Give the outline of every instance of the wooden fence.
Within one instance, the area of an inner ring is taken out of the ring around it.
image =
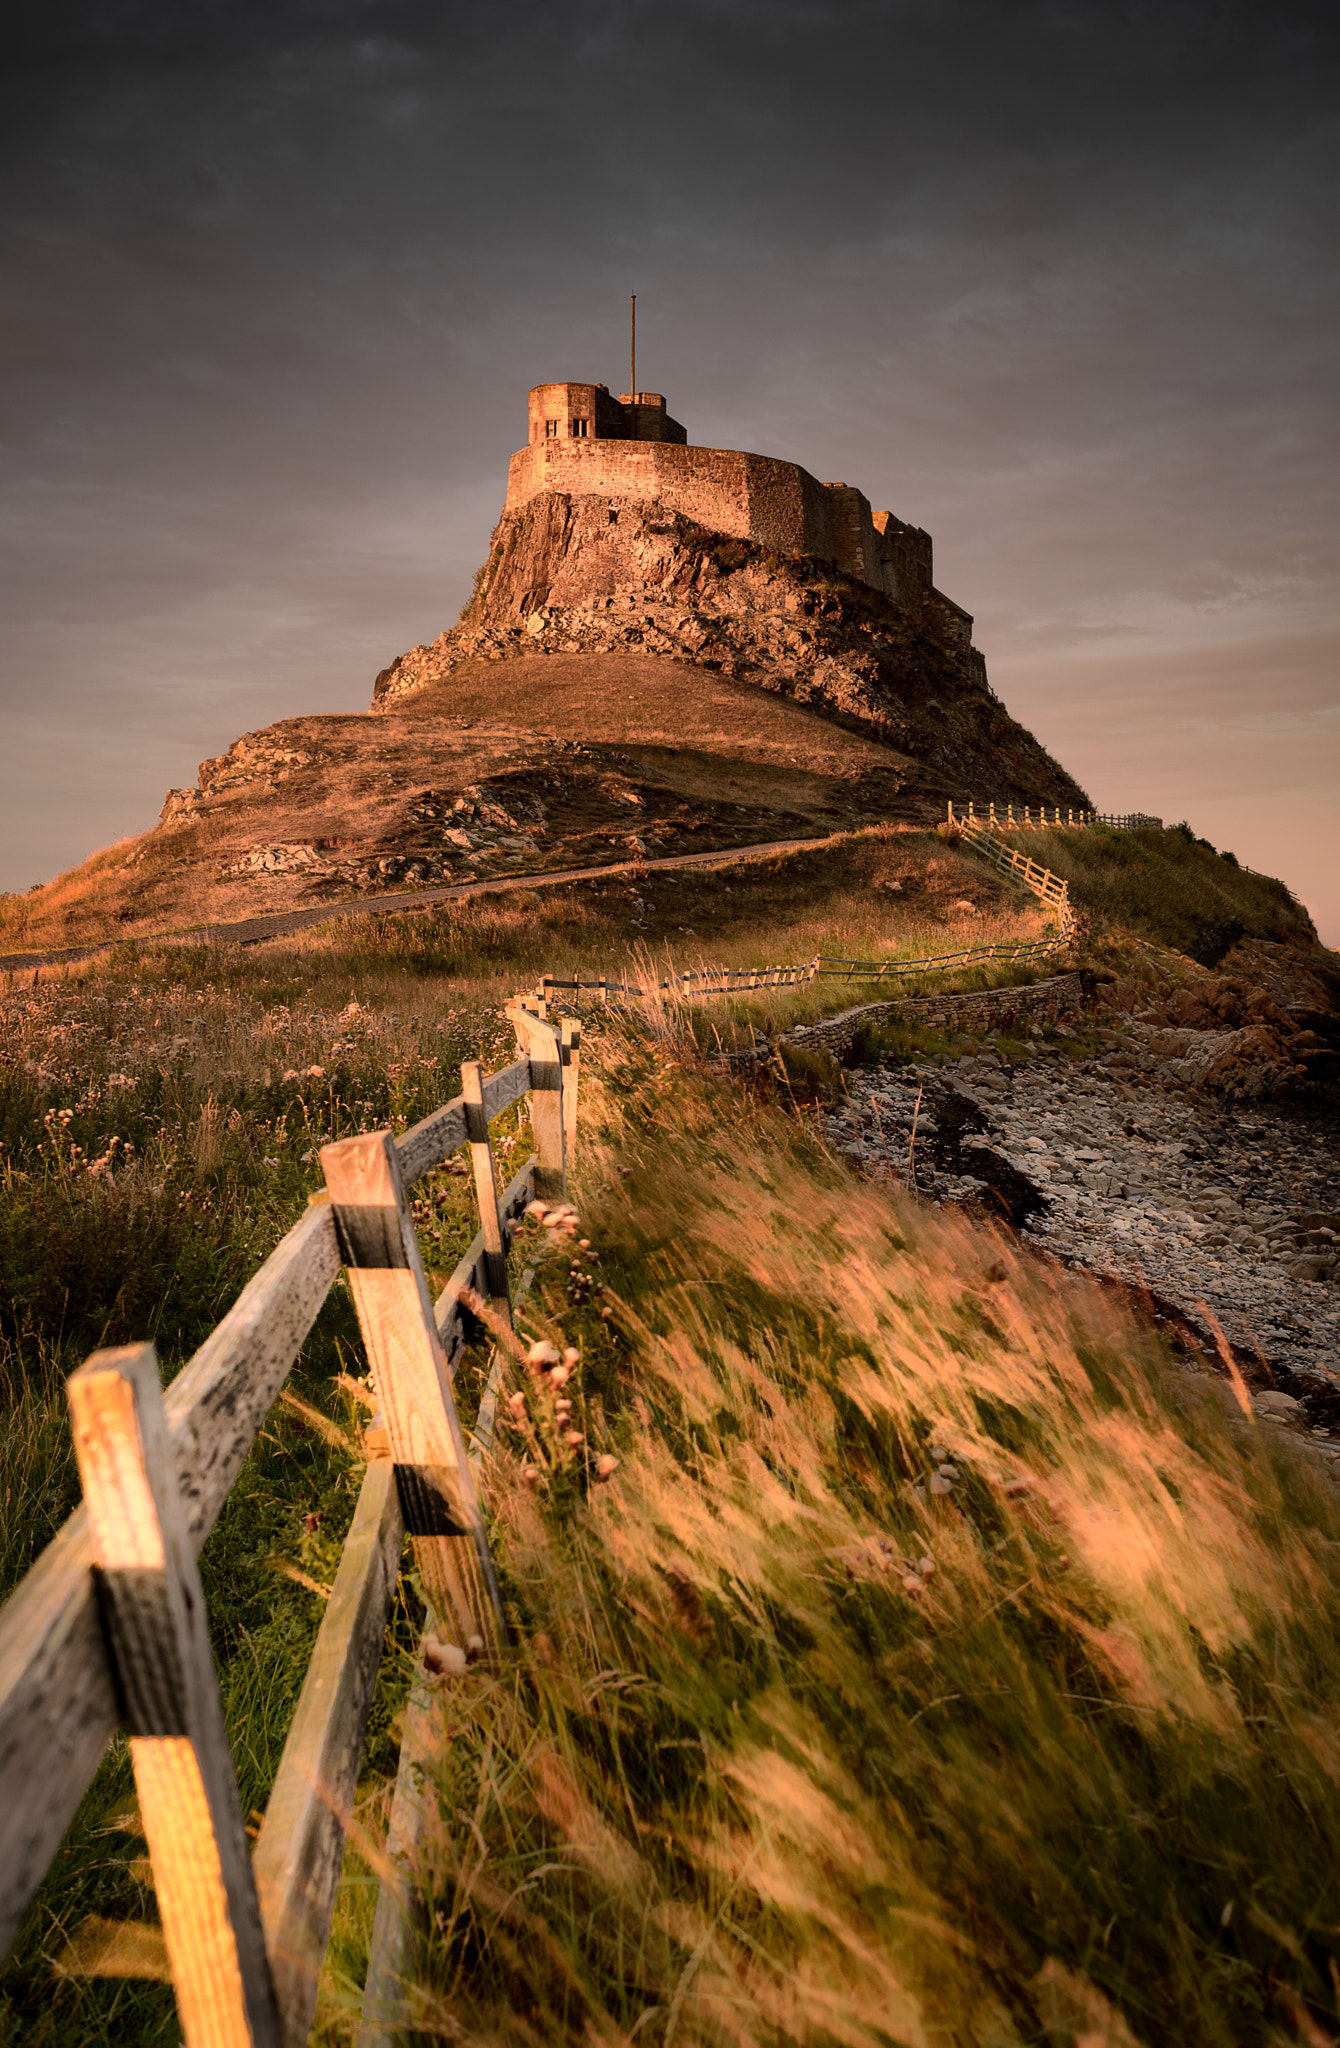
[[[821,955],[801,965],[737,969],[714,966],[671,976],[654,983],[622,980],[544,977],[534,996],[544,1012],[555,994],[567,996],[576,1008],[586,996],[602,1006],[658,998],[686,1000],[809,984],[819,978],[869,981],[897,980],[980,964],[1029,962],[1051,958],[1071,943],[1077,924],[1066,881],[993,836],[987,821],[971,812],[955,814],[951,802],[949,821],[963,831],[969,845],[1015,882],[1058,911],[1056,926],[1044,938],[1029,942],[1004,942],[939,956],[866,960]]]
[[[1100,825],[1119,830],[1162,829],[1162,819],[1148,814],[1105,814],[1090,810],[1067,809],[1064,819],[1059,807],[1053,807],[1049,818],[1046,805],[1034,808],[1026,805],[1017,811],[1013,803],[998,807],[993,801],[981,814],[976,813],[974,801],[970,799],[966,813],[961,808],[956,814],[952,800],[948,804],[948,823],[994,831],[1078,829]]]
[[[508,1639],[475,1476],[500,1391],[497,1354],[469,1451],[451,1390],[454,1367],[486,1304],[510,1322],[509,1234],[532,1197],[561,1205],[576,1131],[579,1029],[511,1005],[521,1057],[496,1076],[463,1066],[463,1094],[397,1138],[384,1129],[323,1147],[325,1186],[165,1393],[151,1345],[97,1352],[68,1382],[83,1501],[0,1611],[0,1953],[8,1949],[115,1730],[126,1727],[180,2021],[189,2048],[297,2048],[308,2039],[337,1894],[346,1828],[405,1535],[411,1536],[434,1630],[471,1660],[498,1663]],[[380,1411],[367,1433],[367,1471],[254,1852],[248,1851],[195,1560],[341,1268],[347,1269]],[[431,1299],[406,1192],[468,1143],[481,1228],[436,1303]],[[381,1887],[359,2044],[389,2043],[397,2023],[405,1934],[400,1883],[392,1876]],[[491,1121],[528,1095],[535,1150],[500,1196],[489,1137]],[[391,1857],[403,1856],[425,1798],[409,1725],[389,1828]],[[422,1687],[407,1720],[426,1718]]]

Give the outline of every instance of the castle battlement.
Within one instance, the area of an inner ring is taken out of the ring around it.
[[[915,608],[933,587],[932,536],[885,510],[874,510],[862,491],[843,482],[822,483],[797,464],[741,451],[689,446],[686,429],[668,415],[663,395],[642,392],[613,397],[602,384],[552,383],[535,386],[529,394],[529,443],[511,457],[505,514],[514,514],[541,493],[640,499],[681,514],[707,529],[788,554],[817,556],[901,604]],[[945,602],[965,641],[971,638],[972,618],[946,598]]]

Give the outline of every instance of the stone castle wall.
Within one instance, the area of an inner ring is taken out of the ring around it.
[[[934,586],[931,535],[872,508],[862,492],[845,484],[823,484],[798,465],[745,452],[630,439],[535,439],[511,457],[505,514],[514,514],[539,495],[549,493],[571,498],[639,499],[685,516],[706,529],[791,555],[811,555],[827,561],[903,606],[918,607]],[[971,617],[944,599],[957,620],[967,622],[962,637],[971,638]]]

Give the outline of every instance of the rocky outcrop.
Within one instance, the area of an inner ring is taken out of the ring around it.
[[[1333,1093],[1340,1082],[1340,1017],[1322,972],[1292,948],[1256,938],[1237,948],[1231,974],[1218,978],[1205,972],[1161,993],[1155,1002],[1143,1001],[1134,981],[1117,980],[1103,990],[1103,1006],[1131,1018],[1128,1044],[1182,1085],[1214,1092],[1229,1101],[1252,1103],[1284,1097]]]
[[[520,659],[548,654],[661,654],[743,680],[871,730],[954,789],[985,773],[1009,800],[1087,806],[1086,794],[992,693],[966,614],[931,587],[907,607],[817,559],[791,556],[705,530],[651,502],[545,493],[501,520],[460,626],[399,658],[377,678],[372,709],[381,710],[449,677],[467,661]]]
[[[197,787],[168,789],[160,814],[160,830],[177,831],[195,824],[203,799],[251,785],[276,787],[296,769],[308,765],[315,757],[311,751],[284,744],[273,728],[256,733],[245,733],[221,756],[208,758],[200,764]]]

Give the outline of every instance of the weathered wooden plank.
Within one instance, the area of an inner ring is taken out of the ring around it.
[[[180,2019],[188,2048],[280,2048],[280,2028],[196,1562],[176,1485],[157,1362],[151,1344],[97,1352],[68,1382],[74,1444],[85,1499],[100,1598],[130,1742],[137,1790]]]
[[[562,1025],[560,1046],[563,1069],[562,1107],[564,1135],[565,1161],[570,1163],[576,1147],[581,1045],[581,1025],[574,1020],[565,1020]]]
[[[391,1446],[405,1526],[413,1538],[427,1597],[442,1621],[462,1643],[478,1634],[488,1655],[498,1656],[504,1637],[501,1600],[413,1225],[389,1132],[354,1137],[322,1148],[321,1156],[364,1341]]]
[[[434,1316],[439,1335],[450,1364],[455,1356],[455,1338],[458,1332],[463,1343],[477,1324],[460,1299],[467,1292],[483,1295],[485,1291],[483,1270],[484,1242],[482,1231],[477,1233],[434,1304]]]
[[[496,1075],[482,1082],[482,1099],[486,1120],[490,1124],[509,1107],[529,1091],[531,1083],[529,1059],[522,1057]]]
[[[440,1739],[441,1710],[425,1677],[419,1673],[406,1708],[398,1772],[387,1839],[387,1852],[392,1874],[380,1887],[372,1937],[357,2048],[397,2048],[407,2016],[406,1981],[411,1966],[416,1917],[412,1864],[434,1807],[430,1775],[425,1767]],[[476,1471],[492,1446],[503,1367],[502,1350],[495,1349],[469,1448],[470,1465]],[[533,1162],[526,1162],[503,1196],[503,1205],[528,1195],[527,1181]],[[536,1276],[534,1266],[524,1271],[514,1295],[518,1305],[524,1300]]]
[[[93,1554],[85,1510],[81,1507],[66,1523],[0,1611],[0,1953],[7,1952],[115,1728],[119,1711],[92,1581]]]
[[[463,1099],[457,1097],[402,1134],[394,1141],[403,1182],[407,1187],[445,1163],[466,1141]]]
[[[509,1004],[506,1013],[515,1028],[522,1051],[529,1056],[531,1075],[531,1119],[536,1143],[535,1194],[549,1201],[563,1201],[566,1191],[562,1094],[563,1075],[560,1040],[555,1027],[516,1004]]]
[[[368,1716],[395,1590],[404,1533],[392,1462],[384,1458],[370,1463],[290,1730],[253,1858],[256,1887],[286,2048],[304,2048],[311,2028],[339,1883],[347,1817],[352,1809]]]
[[[430,1764],[442,1734],[442,1706],[421,1666],[404,1711],[399,1762],[386,1843],[389,1874],[381,1883],[375,1915],[356,2048],[401,2048],[408,2011],[407,1982],[412,1964],[412,1949],[421,1907],[414,1888],[413,1861],[436,1805]]]
[[[477,1061],[462,1063],[463,1093],[483,1248],[483,1265],[487,1295],[510,1322],[511,1311],[504,1223],[500,1213],[485,1098],[483,1070]],[[529,1060],[518,1061],[515,1067],[524,1067],[529,1081]]]
[[[116,1695],[94,1592],[91,1542],[84,1507],[73,1514],[0,1610],[0,1953],[7,1952],[117,1725]],[[164,1412],[191,1544],[197,1553],[211,1530],[233,1481],[340,1268],[332,1218],[325,1206],[308,1212],[277,1247],[164,1396]]]
[[[460,1298],[468,1291],[484,1295],[486,1291],[482,1269],[484,1240],[482,1230],[473,1240],[434,1304],[434,1316],[449,1366],[452,1370],[460,1348],[473,1334],[478,1325]],[[504,1224],[511,1223],[525,1208],[533,1196],[535,1158],[533,1154],[516,1173],[498,1201]]]

